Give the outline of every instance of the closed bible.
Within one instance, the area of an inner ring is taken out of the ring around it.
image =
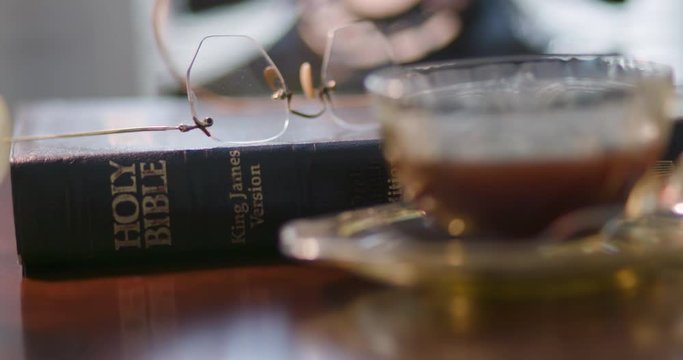
[[[10,161],[17,248],[26,273],[63,267],[76,268],[94,268],[125,264],[131,269],[150,264],[211,261],[215,259],[239,260],[277,255],[277,232],[281,223],[295,218],[333,212],[392,201],[400,197],[400,190],[382,156],[381,145],[376,132],[359,133],[341,129],[329,117],[316,119],[293,118],[285,134],[274,141],[252,145],[233,145],[216,141],[197,130],[185,133],[176,131],[132,133],[18,142],[12,145]],[[14,136],[56,134],[136,126],[173,125],[193,122],[185,101],[163,99],[130,99],[49,101],[30,104],[19,109]],[[284,116],[265,112],[262,116]]]

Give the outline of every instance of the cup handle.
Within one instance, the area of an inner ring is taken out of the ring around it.
[[[644,175],[640,179],[631,190],[627,199],[625,205],[608,205],[582,208],[562,216],[551,223],[541,235],[541,239],[547,239],[554,242],[570,240],[580,237],[602,232],[606,226],[612,223],[617,219],[624,219],[631,220],[663,215],[668,216],[673,214],[683,219],[683,176],[683,153],[675,165],[668,161],[660,161]]]

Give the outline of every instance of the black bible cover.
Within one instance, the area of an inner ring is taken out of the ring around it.
[[[375,133],[358,134],[342,130],[326,117],[318,119],[293,119],[284,136],[269,143],[239,146],[221,143],[207,137],[200,131],[188,132],[134,133],[77,138],[20,142],[13,144],[10,159],[17,246],[25,271],[64,266],[93,266],[210,258],[226,256],[235,258],[277,254],[277,228],[289,219],[378,204],[397,199],[400,191],[382,157],[380,141]],[[187,105],[183,100],[159,99],[140,100],[115,99],[109,100],[51,101],[32,104],[19,109],[14,136],[72,132],[145,125],[172,125],[192,122]]]

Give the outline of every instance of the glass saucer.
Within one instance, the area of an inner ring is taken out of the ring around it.
[[[538,240],[518,241],[466,241],[450,237],[435,226],[428,216],[421,211],[401,202],[344,212],[331,216],[298,220],[286,224],[281,231],[280,248],[285,255],[295,259],[331,263],[362,275],[394,285],[425,286],[441,290],[472,293],[493,293],[497,295],[561,294],[590,292],[600,289],[630,289],[640,285],[665,265],[679,264],[683,258],[683,242],[658,235],[659,222],[648,228],[631,222],[612,232],[613,236],[597,233],[565,241]]]

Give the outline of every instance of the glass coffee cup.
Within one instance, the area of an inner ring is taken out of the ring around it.
[[[465,238],[527,239],[536,237],[560,218],[579,211],[622,204],[635,183],[656,161],[667,143],[671,125],[670,107],[673,99],[672,71],[668,66],[617,56],[562,56],[513,57],[458,61],[390,68],[373,73],[365,80],[366,87],[373,96],[376,112],[381,122],[386,159],[395,170],[404,188],[405,198],[426,212],[452,235]]]

